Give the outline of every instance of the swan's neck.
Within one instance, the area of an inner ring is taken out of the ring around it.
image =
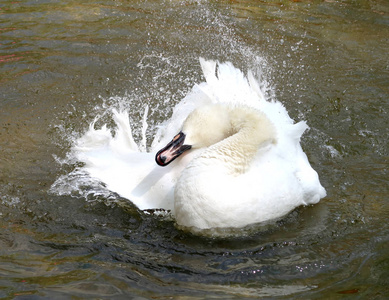
[[[229,113],[230,121],[230,130],[227,131],[231,134],[221,141],[211,146],[202,153],[198,159],[199,163],[216,163],[220,162],[220,165],[224,166],[228,169],[229,173],[233,173],[237,174],[245,172],[257,154],[259,149],[271,143],[276,143],[276,131],[274,126],[268,118],[262,112],[244,107],[232,109]]]

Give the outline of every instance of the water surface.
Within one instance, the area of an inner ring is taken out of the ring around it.
[[[339,298],[381,299],[389,294],[388,118],[389,82],[389,5],[387,1],[237,1],[38,1],[3,2],[0,7],[0,297],[6,299],[54,299],[82,298],[121,299],[175,298],[196,299],[212,298],[221,299],[277,298],[300,299]],[[69,176],[78,164],[66,158],[75,139],[84,133],[96,115],[102,116],[99,123],[111,122],[106,112],[113,108],[128,108],[138,139],[145,105],[150,106],[148,135],[150,141],[157,124],[170,116],[173,107],[195,84],[203,80],[198,60],[199,56],[222,61],[230,61],[243,70],[254,69],[269,87],[270,95],[283,103],[294,120],[306,120],[311,129],[303,136],[302,145],[328,194],[318,205],[298,209],[274,224],[254,228],[237,237],[225,239],[197,237],[176,229],[173,222],[152,214],[145,214],[113,193],[93,193],[96,187],[79,178]],[[51,188],[59,177],[66,183],[61,190]]]

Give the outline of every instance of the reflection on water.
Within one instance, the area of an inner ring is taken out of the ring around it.
[[[207,1],[86,2],[60,1],[10,2],[0,5],[1,22],[0,31],[0,203],[0,294],[2,298],[122,298],[137,297],[236,298],[275,297],[302,298],[341,298],[348,295],[361,298],[382,298],[388,294],[389,281],[387,172],[388,164],[388,43],[389,7],[386,0],[367,1],[282,1],[276,4],[272,2],[239,1],[229,2]],[[70,183],[73,189],[71,196],[48,192],[56,179],[69,174],[76,167],[75,162],[57,163],[66,159],[72,142],[85,131],[96,115],[101,115],[102,124],[109,121],[106,111],[112,108],[131,107],[131,123],[140,125],[146,103],[150,107],[148,136],[150,141],[157,123],[169,116],[172,108],[200,78],[198,56],[232,62],[241,69],[260,69],[276,98],[284,103],[293,119],[306,119],[311,129],[303,137],[303,147],[329,195],[316,206],[297,209],[282,220],[252,229],[235,238],[217,239],[196,237],[176,229],[173,223],[159,216],[139,212],[127,201],[112,193],[88,194],[93,188],[78,178]]]

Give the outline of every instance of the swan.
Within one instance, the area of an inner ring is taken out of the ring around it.
[[[299,206],[318,203],[327,193],[320,183],[317,172],[312,168],[300,144],[300,138],[308,127],[304,120],[296,123],[290,118],[284,106],[278,101],[268,101],[251,71],[246,76],[230,63],[221,63],[199,59],[206,81],[193,87],[192,91],[178,104],[174,107],[172,117],[159,127],[149,151],[137,145],[133,138],[127,112],[112,111],[117,127],[114,135],[105,127],[96,130],[93,122],[87,133],[78,140],[74,149],[78,160],[83,162],[85,170],[93,177],[105,183],[107,188],[130,200],[140,209],[164,209],[170,211],[179,227],[195,232],[215,228],[242,228],[248,225],[280,218]]]
[[[303,152],[299,152],[296,141],[287,148],[279,148],[276,128],[263,112],[250,107],[221,104],[212,104],[195,109],[186,119],[180,132],[163,148],[156,155],[156,163],[163,167],[173,162],[178,157],[193,148],[204,149],[200,154],[190,161],[178,178],[174,191],[174,211],[177,224],[183,227],[193,227],[201,229],[232,227],[240,228],[250,224],[262,222],[281,217],[300,205],[316,204],[324,194],[324,190],[318,183],[317,173],[310,167]],[[290,152],[296,152],[292,156]]]

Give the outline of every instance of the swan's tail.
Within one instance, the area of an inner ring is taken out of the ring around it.
[[[228,62],[224,63],[220,63],[210,60],[208,61],[200,57],[200,62],[206,82],[199,86],[204,93],[211,99],[213,103],[243,104],[254,107],[258,106],[259,102],[265,100],[265,96],[258,83],[251,72],[248,79],[242,71],[234,67],[232,63]]]
[[[206,82],[199,85],[200,90],[209,97],[212,103],[227,103],[235,105],[244,105],[258,109],[264,112],[277,128],[277,131],[282,131],[286,128],[292,127],[294,122],[289,116],[283,104],[273,99],[268,99],[266,95],[272,93],[264,79],[257,78],[252,71],[248,71],[247,76],[240,70],[234,67],[232,63],[228,62],[224,63],[220,63],[210,60],[208,61],[200,57],[200,62],[206,81]],[[307,128],[305,123],[294,126],[293,131],[295,135],[300,137],[302,133]]]

